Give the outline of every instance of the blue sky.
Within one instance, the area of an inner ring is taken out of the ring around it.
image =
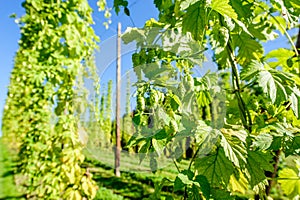
[[[0,0],[0,26],[2,29],[0,32],[0,100],[0,126],[1,124],[2,112],[4,105],[7,92],[7,87],[9,84],[10,73],[13,67],[13,63],[14,55],[18,48],[18,41],[20,37],[19,26],[9,16],[14,13],[19,17],[24,14],[24,10],[21,6],[21,0]],[[94,28],[97,35],[100,36],[101,41],[100,46],[117,34],[116,28],[118,22],[122,22],[122,32],[124,32],[127,27],[137,26],[138,27],[142,27],[145,21],[151,18],[157,18],[158,12],[153,4],[153,0],[129,0],[129,8],[131,11],[131,16],[132,20],[122,12],[117,17],[113,11],[112,23],[107,31],[102,24],[104,21],[103,13],[99,13],[96,4],[98,0],[89,0],[90,4],[95,11],[93,15],[95,23]],[[285,39],[279,38],[277,40],[265,45],[267,51],[281,47],[289,47]],[[104,79],[114,79],[114,67],[110,67],[103,75]],[[105,47],[100,50],[104,53],[110,51],[114,51],[115,48],[110,46]],[[127,55],[122,58],[126,66],[131,57]],[[111,6],[113,0],[107,0]],[[115,62],[111,62],[110,65],[115,66]],[[294,30],[292,35],[297,33]],[[124,75],[125,70],[121,71]]]

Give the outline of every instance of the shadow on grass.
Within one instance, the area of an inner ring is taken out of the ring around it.
[[[113,168],[93,159],[86,159],[85,166],[84,167],[92,169],[93,179],[97,182],[98,186],[106,188],[110,190],[114,193],[122,196],[126,199],[139,200],[137,199],[149,198],[155,191],[155,183],[159,185],[162,178],[160,175],[154,174],[150,172],[137,173],[131,172],[125,171],[127,172],[121,171],[121,177],[115,177]],[[171,195],[173,192],[173,185],[165,185],[162,190],[162,196]]]
[[[0,176],[3,178],[11,176],[14,176],[15,174],[14,170],[9,170],[7,171]]]
[[[103,177],[97,176],[99,177],[94,176],[94,180],[100,185],[114,191],[114,193],[121,195],[126,198],[133,199],[140,199],[146,197],[147,197],[151,194],[149,193],[148,193],[142,185],[125,181],[121,180],[123,179],[113,177],[105,178],[107,177]]]
[[[16,157],[16,153],[7,148],[7,146],[3,143],[1,139],[0,140],[0,190],[0,200],[13,199],[25,199],[25,198],[24,194],[20,193],[18,190],[14,180],[14,177],[16,174],[15,170],[17,167],[15,159]]]
[[[122,176],[120,177],[115,177],[113,173],[113,169],[109,167],[105,166],[100,166],[103,167],[106,172],[107,173],[103,173],[99,172],[93,173],[94,174],[93,179],[101,186],[114,191],[115,194],[117,194],[121,195],[126,198],[130,199],[135,200],[147,197],[153,192],[153,182],[151,179],[146,181],[147,182],[145,185],[145,180],[140,180],[142,179],[133,176],[135,175],[127,172],[122,172]],[[96,167],[100,167],[98,162],[98,166]]]
[[[15,199],[19,199],[17,200],[22,199],[26,199],[26,196],[24,195],[18,195],[14,196],[7,196],[3,198],[4,197],[0,198],[0,200],[5,200],[12,199],[10,200]]]
[[[145,196],[144,192],[144,188],[142,184],[137,183],[133,183],[129,178],[127,173],[120,173],[123,175],[120,177],[115,177],[114,174],[113,170],[111,167],[101,164],[101,163],[94,160],[89,160],[85,167],[89,167],[92,163],[92,166],[102,170],[98,172],[93,172],[93,178],[97,183],[100,187],[104,187],[111,190],[116,194],[118,194],[126,198],[133,199],[140,199]]]

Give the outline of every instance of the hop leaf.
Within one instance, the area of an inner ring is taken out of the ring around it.
[[[206,18],[206,12],[205,14],[204,4],[200,1],[198,1],[198,2],[188,7],[187,11],[183,19],[183,25],[182,23],[183,28],[183,32],[190,32],[192,36],[195,40],[201,40],[203,35],[203,32],[205,28],[205,23],[204,19]]]
[[[230,6],[229,1],[230,0],[213,0],[210,6],[211,8],[219,13],[224,16],[227,16],[233,19],[237,19],[237,15],[232,7]]]
[[[289,196],[289,197],[293,197],[300,193],[300,177],[293,169],[289,168],[285,168],[279,172],[279,181],[278,181],[281,185],[281,187],[285,194]]]

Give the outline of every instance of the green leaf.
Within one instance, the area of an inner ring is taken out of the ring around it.
[[[128,16],[130,16],[130,12],[128,8],[129,7],[124,7],[124,13]]]
[[[233,35],[233,39],[235,48],[238,48],[237,62],[241,65],[244,66],[248,64],[253,60],[260,60],[260,59],[263,55],[264,51],[262,46],[259,42],[252,38],[251,37],[250,35],[244,32],[240,34]]]
[[[154,149],[158,155],[159,156],[162,154],[165,147],[165,142],[161,140],[152,139],[152,144]],[[156,133],[155,137],[157,135]]]
[[[114,6],[113,6],[115,10],[116,14],[118,14],[120,10],[120,6],[127,7],[128,5],[128,1],[126,0],[114,0]]]
[[[289,99],[291,103],[291,107],[295,115],[295,116],[299,118],[300,112],[300,92],[298,88],[296,87],[295,86],[292,90],[292,94],[289,97]]]
[[[287,2],[291,4],[292,7],[296,10],[297,9],[299,15],[300,11],[300,2],[297,0],[287,0]]]
[[[98,2],[97,0],[97,5],[99,9],[99,11],[104,11],[106,6],[107,5],[106,0],[99,0]]]
[[[210,185],[206,177],[202,175],[197,175],[195,178],[195,182],[199,183],[200,187],[200,191],[201,190],[203,194],[206,199],[209,199],[211,191]]]
[[[257,82],[259,86],[263,89],[263,92],[267,94],[270,98],[272,103],[278,106],[282,103],[286,101],[290,100],[292,103],[291,107],[296,116],[299,117],[300,110],[298,105],[300,101],[300,92],[296,85],[292,75],[288,73],[281,71],[273,69],[265,69],[264,65],[257,61],[252,61],[249,66],[242,69],[241,76],[242,80]]]
[[[130,27],[126,29],[122,36],[122,41],[125,43],[123,44],[127,44],[134,41],[139,42],[144,42],[146,38],[145,39],[145,34],[144,30],[136,28],[130,28]]]
[[[159,131],[154,135],[154,137],[156,140],[160,140],[164,139],[168,137],[168,134],[167,134],[165,129],[163,129]]]
[[[186,10],[189,6],[194,4],[195,3],[199,1],[200,0],[183,0],[182,2],[181,0],[180,9],[182,10]]]
[[[229,3],[229,0],[212,0],[210,7],[214,10],[219,13],[223,16],[227,16],[233,19],[237,19],[237,15],[236,13]]]
[[[157,114],[157,117],[160,119],[165,123],[163,124],[169,124],[171,120],[171,119],[170,117],[162,107],[158,107],[155,114]]]
[[[153,62],[155,63],[149,63],[145,65],[142,66],[142,69],[145,75],[145,77],[149,79],[150,80],[155,80],[162,77],[166,77],[164,76],[164,72],[166,72],[170,71],[170,68],[164,67],[164,65],[163,65],[160,67],[158,62]]]
[[[272,0],[271,2],[274,8],[277,8],[280,13],[281,14],[277,17],[283,18],[285,22],[285,26],[282,27],[290,29],[291,27],[295,27],[298,23],[299,15],[299,13],[294,13],[297,15],[295,16],[294,17],[293,12],[289,11],[289,10],[286,6],[289,1],[279,0]],[[290,8],[293,9],[294,11],[294,8]]]
[[[264,70],[264,65],[262,63],[255,60],[254,60],[246,67],[242,68],[241,73],[241,79],[247,81],[256,81],[256,78],[260,71],[263,70]]]
[[[155,5],[160,11],[168,9],[169,7],[173,5],[172,0],[154,0],[154,3]]]
[[[174,198],[173,197],[168,195],[168,197],[167,195],[165,200],[174,200]]]
[[[255,137],[255,140],[252,145],[255,149],[260,150],[264,150],[268,149],[271,145],[273,141],[273,136],[268,133],[263,133],[259,134],[259,135]]]
[[[147,138],[145,141],[145,143],[141,147],[139,151],[140,164],[142,161],[143,161],[146,156],[146,155],[148,152],[151,145],[151,138]]]
[[[279,66],[282,67],[288,68],[287,61],[288,63],[288,59],[289,59],[295,55],[295,52],[291,50],[283,48],[279,48],[269,52],[265,57],[266,60],[271,59],[273,60],[276,59],[276,61],[271,61],[267,63],[271,66],[269,67],[275,68]]]
[[[284,34],[285,33],[286,23],[285,19],[280,16],[275,16],[271,18],[270,21],[276,28],[279,32],[280,31],[281,34]]]
[[[229,52],[225,49],[228,43],[229,39],[229,30],[225,27],[217,24],[214,26],[209,38],[210,38],[210,43],[212,47],[213,50],[214,48],[214,58],[215,60],[218,64],[218,68],[221,69],[231,68],[230,58]]]
[[[236,198],[233,196],[231,196],[230,192],[225,190],[218,189],[214,189],[213,191],[212,189],[212,195],[213,199],[222,200],[233,200]]]
[[[234,174],[230,176],[230,181],[229,185],[230,191],[235,192],[239,192],[237,193],[245,194],[247,190],[248,192],[249,186],[248,182],[247,180],[243,173],[239,170],[239,174],[235,175]]]
[[[258,186],[260,189],[264,189],[264,185],[267,184],[267,180],[265,175],[265,171],[269,171],[271,172],[274,170],[272,164],[273,158],[270,153],[265,153],[258,151],[248,151],[247,166],[246,166],[248,173],[247,175],[248,177],[249,182],[252,187]]]
[[[195,40],[202,40],[204,34],[206,23],[205,18],[206,20],[206,11],[204,5],[205,4],[201,1],[198,1],[198,2],[188,7],[188,8],[183,18],[182,26],[183,28],[183,33],[190,32],[192,36]]]
[[[204,123],[205,122],[200,121],[200,123],[198,122],[196,131],[195,132],[195,136],[196,140],[200,143],[198,149],[198,154],[196,154],[200,157],[206,156],[214,150],[219,142],[220,138],[220,132],[217,130],[213,129],[209,126]]]
[[[291,4],[293,8],[298,9],[300,10],[300,2],[297,0],[289,0],[290,5]]]
[[[240,168],[241,166],[241,161],[242,163],[246,162],[246,153],[245,144],[244,138],[246,137],[241,135],[244,134],[244,135],[246,134],[237,130],[227,129],[229,130],[223,129],[222,128],[222,132],[225,134],[222,134],[221,143],[220,143],[223,148],[224,148],[224,152],[226,156],[235,166]]]
[[[178,176],[175,178],[174,185],[174,190],[175,192],[179,190],[180,190],[185,187],[185,185]]]
[[[222,50],[222,51],[218,52],[220,51],[215,51],[214,54],[214,59],[218,64],[218,70],[227,69],[231,67],[230,54],[229,55],[228,51]]]
[[[224,149],[225,154],[228,159],[233,163],[234,163],[234,165],[239,167],[240,165],[239,166],[239,161],[237,157],[233,151],[232,147],[230,145],[227,141],[225,137],[222,137],[221,142],[221,144]]]
[[[191,171],[189,170],[185,170],[183,171],[177,175],[177,176],[174,183],[174,191],[180,190],[181,189],[185,186],[190,186],[194,183],[192,179],[193,179],[194,175],[195,174]]]
[[[188,185],[192,185],[193,183],[193,181],[191,180],[193,177],[193,173],[190,171],[185,171],[179,174],[178,175],[177,177],[181,180],[183,184]]]
[[[294,80],[293,80],[291,75],[289,74],[278,70],[270,69],[269,72],[271,76],[267,76],[270,78],[270,81],[275,83],[276,87],[276,97],[276,101],[273,102],[274,99],[270,98],[274,104],[275,102],[277,106],[278,105],[285,101],[289,100],[290,96],[293,94],[297,97],[299,98],[299,93],[296,88]],[[260,74],[260,76],[259,85],[264,89],[262,90],[266,91],[265,84],[264,86],[265,81],[263,81],[264,78],[262,74]],[[298,113],[298,110],[293,110],[297,116]],[[271,96],[272,91],[268,91],[268,94]],[[298,102],[293,102],[296,103]]]
[[[156,7],[160,10],[162,5],[163,0],[154,0],[154,3]]]
[[[300,145],[300,136],[298,135],[296,136],[294,136],[290,141],[289,139],[285,146],[285,151],[284,151],[286,155],[286,156],[295,155],[297,150],[298,150],[299,153]]]
[[[277,88],[275,84],[275,80],[274,79],[269,71],[262,71],[259,73],[258,82],[259,84],[262,88],[264,93],[268,94],[273,104],[274,102],[275,104],[276,98]]]
[[[229,31],[226,27],[215,24],[217,25],[213,26],[213,29],[211,33],[211,38],[210,36],[212,48],[217,52],[214,53],[219,53],[224,50],[228,43],[229,39]]]
[[[253,3],[248,1],[249,2],[243,2],[242,4],[240,0],[230,0],[230,2],[232,6],[236,12],[238,16],[239,19],[247,19],[251,17],[252,15],[251,11],[253,10],[251,9],[253,5]]]
[[[300,177],[293,169],[289,168],[283,168],[279,173],[279,179],[278,181],[281,185],[281,187],[285,194],[290,197],[295,197],[295,196],[300,194]]]
[[[173,94],[174,95],[169,96],[171,97],[170,100],[170,104],[173,111],[175,111],[181,106],[181,102],[178,96]]]
[[[202,200],[202,198],[201,198],[199,189],[196,185],[192,185],[191,189],[190,187],[189,190],[188,200]]]
[[[216,186],[220,187],[220,185],[226,187],[229,182],[230,177],[234,172],[234,168],[232,164],[225,155],[223,148],[219,147],[218,147],[216,151],[216,152],[201,158],[197,158],[195,161],[195,169],[197,170],[198,174],[204,175],[207,179],[212,187]]]
[[[149,165],[150,163],[150,168],[152,172],[156,172],[157,170],[157,165],[158,167],[157,160],[152,156],[151,156],[150,161]]]

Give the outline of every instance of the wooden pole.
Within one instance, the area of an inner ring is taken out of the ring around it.
[[[121,147],[120,134],[120,97],[121,85],[120,81],[121,77],[121,23],[118,23],[118,28],[117,47],[117,59],[116,82],[116,139],[115,158],[115,176],[120,177],[120,151]]]

